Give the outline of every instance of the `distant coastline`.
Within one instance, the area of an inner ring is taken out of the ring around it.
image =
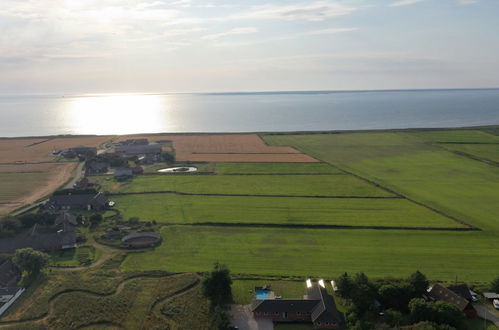
[[[208,133],[271,132],[355,131],[416,128],[442,128],[499,125],[499,88],[480,89],[372,90],[346,91],[278,91],[223,93],[128,94],[70,96],[0,96],[0,137],[70,135],[117,135],[147,133],[176,133],[203,132]]]

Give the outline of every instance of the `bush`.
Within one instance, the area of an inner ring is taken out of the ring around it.
[[[499,276],[497,276],[490,284],[490,290],[493,292],[499,293]]]

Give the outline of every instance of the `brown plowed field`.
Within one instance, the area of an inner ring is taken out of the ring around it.
[[[45,164],[7,165],[0,165],[0,215],[6,214],[19,208],[30,204],[50,194],[70,179],[77,163],[43,163]]]
[[[30,139],[0,139],[0,163],[8,163],[37,162],[52,161],[54,158],[52,152],[57,149],[64,149],[79,146],[90,146],[97,147],[105,142],[110,140],[113,137],[107,136],[92,136],[88,137],[56,138],[50,138],[46,139],[42,138]]]
[[[151,141],[158,141],[167,140],[172,141],[177,161],[195,161],[218,162],[317,162],[317,160],[291,147],[279,147],[266,145],[262,139],[256,134],[201,134],[197,135],[165,135],[123,136],[118,139],[119,142],[131,138],[147,138]]]

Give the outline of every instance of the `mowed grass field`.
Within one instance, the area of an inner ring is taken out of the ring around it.
[[[90,179],[101,185],[103,191],[116,193],[121,192],[135,193],[140,192],[169,191],[204,194],[230,194],[253,195],[279,195],[302,196],[359,196],[378,197],[395,196],[390,193],[350,175],[337,174],[337,175],[230,175],[167,175],[139,176],[130,181],[124,182],[118,182],[111,176],[98,176]]]
[[[497,144],[442,144],[442,148],[443,147],[450,150],[461,152],[487,160],[493,161],[499,163],[499,143]]]
[[[499,253],[496,236],[483,232],[404,231],[400,230],[347,230],[260,228],[226,228],[211,226],[166,226],[162,230],[163,243],[152,252],[129,255],[121,265],[122,270],[134,270],[161,269],[180,272],[203,271],[211,269],[213,262],[218,261],[228,265],[233,273],[272,275],[314,276],[328,278],[333,278],[344,272],[363,272],[373,277],[404,277],[418,269],[434,280],[451,281],[457,277],[461,281],[490,281],[497,273],[497,257]]]
[[[237,174],[241,173],[248,174],[338,174],[343,172],[325,163],[214,163],[216,172],[220,174]]]
[[[283,145],[291,145],[318,158],[367,178],[390,189],[456,217],[483,230],[499,234],[499,168],[485,163],[467,158],[428,144],[419,138],[406,133],[353,133],[349,134],[280,135],[265,136],[265,140],[270,144]]]
[[[426,227],[431,228],[440,227],[451,228],[462,227],[462,225],[437,213],[403,199],[353,199],[264,197],[212,196],[180,196],[172,194],[144,194],[142,195],[115,196],[111,197],[124,218],[139,217],[144,220],[154,220],[164,223],[201,223],[212,222],[235,223],[262,223],[269,224],[371,226]]]

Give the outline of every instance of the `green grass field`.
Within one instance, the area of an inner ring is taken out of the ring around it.
[[[499,168],[455,154],[427,144],[418,138],[405,133],[358,133],[352,134],[281,135],[265,136],[267,143],[278,145],[291,145],[318,158],[372,180],[416,200],[436,208],[482,229],[499,234],[499,221],[497,217],[499,213]]]
[[[349,175],[312,175],[308,176],[300,175],[232,175],[228,176],[214,175],[166,176],[139,176],[128,182],[117,182],[111,177],[103,176],[91,178],[102,186],[102,190],[110,192],[143,192],[166,191],[175,191],[189,193],[214,194],[237,194],[260,195],[322,196],[394,196],[389,193],[354,177]]]
[[[443,144],[442,147],[451,150],[465,153],[474,156],[488,160],[494,161],[495,162],[499,162],[499,144]]]
[[[470,143],[499,143],[499,136],[494,135],[481,130],[432,130],[428,131],[411,132],[410,134],[417,136],[425,140],[432,142],[439,142],[443,143],[447,142]]]
[[[434,280],[453,281],[456,277],[461,281],[489,281],[498,274],[495,266],[499,250],[496,236],[482,232],[401,231],[397,230],[352,230],[241,228],[228,228],[208,226],[167,226],[161,230],[163,243],[152,252],[128,255],[121,267],[125,271],[155,269],[184,272],[209,270],[214,262],[218,261],[227,265],[233,273],[242,273],[266,275],[322,276],[327,279],[335,277],[344,272],[364,272],[373,278],[386,277],[405,277],[418,269]]]
[[[213,196],[179,196],[172,194],[146,194],[142,195],[114,196],[112,198],[124,218],[138,217],[144,220],[154,220],[165,223],[197,223],[202,222],[255,223],[344,225],[353,226],[387,226],[420,227],[461,227],[462,225],[434,212],[403,199],[356,199],[306,198],[263,197]]]
[[[342,173],[341,171],[325,163],[216,163],[216,172],[220,174],[248,173],[249,174],[326,174],[333,174]]]

